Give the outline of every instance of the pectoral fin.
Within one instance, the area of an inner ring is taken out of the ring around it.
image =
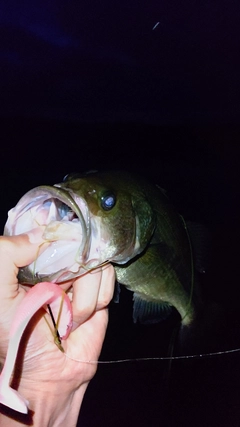
[[[161,302],[147,301],[142,299],[138,294],[134,293],[133,298],[134,303],[133,304],[133,319],[134,323],[140,322],[142,324],[153,324],[158,323],[166,319],[172,313],[173,309],[171,305],[166,302]]]
[[[117,281],[115,284],[115,285],[113,297],[112,299],[114,303],[119,303],[120,299],[120,294],[121,290],[120,285]]]

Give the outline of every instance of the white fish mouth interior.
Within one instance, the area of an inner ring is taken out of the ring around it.
[[[23,211],[18,214],[14,224],[13,225],[13,234],[18,234],[26,232],[40,226],[46,226],[46,230],[51,223],[55,223],[55,225],[59,222],[71,223],[72,222],[81,224],[79,218],[76,212],[75,212],[66,204],[60,200],[56,198],[51,197],[39,203],[34,203],[34,201],[30,204],[27,205]]]
[[[43,239],[49,244],[41,254],[37,253],[35,261],[27,267],[35,278],[42,278],[47,277],[56,282],[67,280],[77,273],[82,266],[84,253],[89,232],[88,227],[87,209],[83,201],[78,199],[68,204],[65,203],[66,197],[64,197],[64,201],[51,195],[47,196],[45,192],[45,196],[33,198],[31,202],[26,203],[18,209],[18,206],[12,210],[13,214],[10,213],[9,218],[13,215],[11,233],[15,235],[30,231],[36,227],[43,226]],[[9,226],[7,222],[7,228],[9,232]],[[76,212],[72,209],[76,207]],[[58,279],[61,275],[61,280]],[[18,212],[15,212],[16,208]]]

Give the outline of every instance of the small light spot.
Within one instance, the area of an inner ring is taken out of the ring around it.
[[[160,22],[158,22],[153,26],[152,30],[155,30],[158,26]]]

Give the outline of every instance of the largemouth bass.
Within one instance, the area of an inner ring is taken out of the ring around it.
[[[40,225],[44,227],[43,238],[50,243],[45,251],[36,255],[36,261],[30,265],[20,269],[19,278],[21,283],[35,284],[41,281],[49,281],[59,283],[77,277],[106,262],[114,263],[117,281],[134,293],[133,317],[135,321],[146,321],[164,317],[173,307],[180,313],[182,325],[190,325],[194,320],[197,300],[195,291],[193,257],[191,242],[185,222],[172,205],[165,193],[160,187],[151,184],[144,179],[129,173],[120,171],[110,172],[93,172],[85,174],[70,174],[61,183],[50,186],[39,186],[26,193],[9,213],[4,231],[5,235],[14,235],[29,231]]]

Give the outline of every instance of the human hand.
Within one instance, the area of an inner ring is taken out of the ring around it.
[[[27,327],[21,346],[21,351],[18,357],[13,386],[30,402],[29,406],[31,410],[27,416],[2,408],[5,415],[0,415],[0,422],[3,416],[5,426],[25,425],[30,416],[34,426],[66,426],[76,426],[79,410],[87,386],[97,369],[97,363],[83,363],[79,361],[97,360],[99,356],[105,335],[108,319],[108,313],[106,308],[111,299],[113,294],[115,278],[114,270],[111,265],[107,265],[61,286],[68,294],[72,302],[73,317],[75,329],[70,334],[67,340],[62,343],[65,353],[61,352],[54,342],[52,334],[44,318],[44,311],[40,309]],[[39,228],[34,234],[9,237],[0,236],[0,296],[1,300],[0,315],[0,359],[3,364],[8,346],[8,338],[11,322],[19,304],[25,296],[26,288],[18,284],[17,278],[18,268],[28,264],[33,261],[41,243],[41,232]]]

